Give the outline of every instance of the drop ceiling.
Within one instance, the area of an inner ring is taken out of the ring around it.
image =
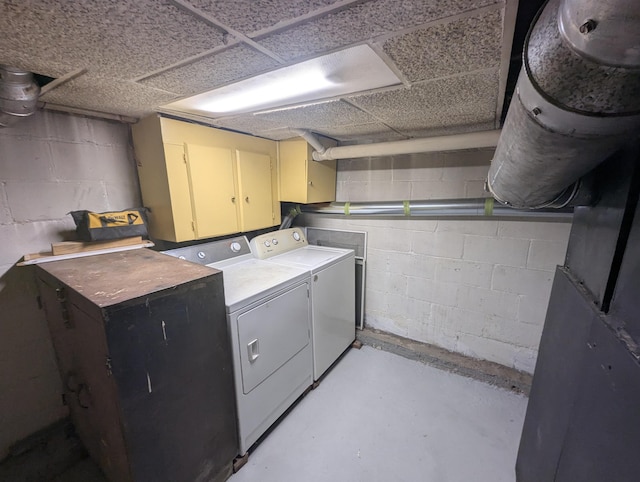
[[[209,118],[194,118],[209,124],[273,139],[295,137],[294,129],[307,129],[346,143],[402,139],[496,129],[500,124],[512,52],[513,33],[516,23],[517,0],[218,0],[4,0],[0,5],[0,62],[59,80],[39,98],[47,107],[62,106],[135,118],[151,114],[171,102],[285,66],[357,45],[368,44],[401,79],[401,85],[265,111]]]

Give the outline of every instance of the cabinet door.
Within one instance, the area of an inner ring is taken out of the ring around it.
[[[171,208],[176,242],[191,240],[195,237],[193,226],[192,204],[191,202],[189,182],[185,154],[183,145],[168,144],[164,144],[165,158],[171,203]]]
[[[196,238],[205,238],[238,232],[238,219],[236,195],[234,185],[232,150],[225,148],[211,147],[193,144],[185,144],[188,162],[188,168]]]
[[[310,157],[307,163],[307,192],[306,203],[329,202],[335,201],[336,189],[336,161],[332,160],[317,162]]]
[[[273,226],[275,217],[273,211],[271,160],[270,155],[251,152],[236,150],[238,166],[238,179],[240,200],[241,228],[242,232]]]
[[[280,141],[279,162],[279,173],[281,196],[281,201],[305,203],[328,202],[335,201],[336,185],[336,160],[316,162],[312,159],[313,149],[302,139]]]
[[[281,201],[307,203],[307,143],[302,140],[296,140],[294,141],[286,141],[280,142],[279,157],[279,171]]]

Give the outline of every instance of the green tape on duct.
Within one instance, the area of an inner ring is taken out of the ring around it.
[[[492,198],[488,198],[485,200],[484,207],[484,212],[485,216],[492,216],[493,212],[494,204],[494,199]]]
[[[346,215],[346,216],[350,215],[350,204],[349,202],[345,202],[344,207],[344,215]]]
[[[410,201],[403,201],[403,205],[404,215],[406,216],[410,216]]]

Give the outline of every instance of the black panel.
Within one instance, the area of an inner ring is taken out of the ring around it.
[[[640,209],[636,208],[635,218],[626,247],[621,269],[618,277],[610,310],[610,314],[619,320],[624,321],[626,330],[631,336],[636,345],[640,344]]]
[[[583,359],[592,320],[598,316],[584,290],[577,288],[567,271],[559,267],[556,272],[542,337],[516,464],[517,481],[522,482],[540,482],[553,481],[562,448],[563,441],[568,425],[581,375]]]
[[[167,296],[109,313],[107,332],[113,375],[117,381],[124,422],[124,431],[135,480],[210,480],[237,455],[237,440],[235,403],[233,385],[232,358],[223,299],[222,276],[215,276],[215,283],[196,282],[179,288]]]
[[[581,206],[575,208],[572,228],[567,252],[566,265],[574,276],[589,290],[599,308],[603,306],[608,285],[614,284],[616,272],[613,265],[617,250],[624,249],[625,239],[620,239],[621,230],[631,189],[635,183],[636,163],[636,153],[629,151],[618,154],[601,165],[594,173],[598,186],[596,195],[598,199],[596,206]]]
[[[594,322],[589,339],[589,346],[581,377],[582,382],[572,416],[556,477],[558,482],[597,481],[627,482],[640,480],[640,458],[637,453],[640,446],[640,367],[637,359],[632,356],[611,329],[602,322]]]

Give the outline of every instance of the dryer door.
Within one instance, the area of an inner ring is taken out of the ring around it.
[[[273,298],[238,316],[238,333],[242,375],[243,393],[247,394],[259,384],[282,366],[310,342],[310,313],[308,291],[308,284],[304,283],[278,296]]]

